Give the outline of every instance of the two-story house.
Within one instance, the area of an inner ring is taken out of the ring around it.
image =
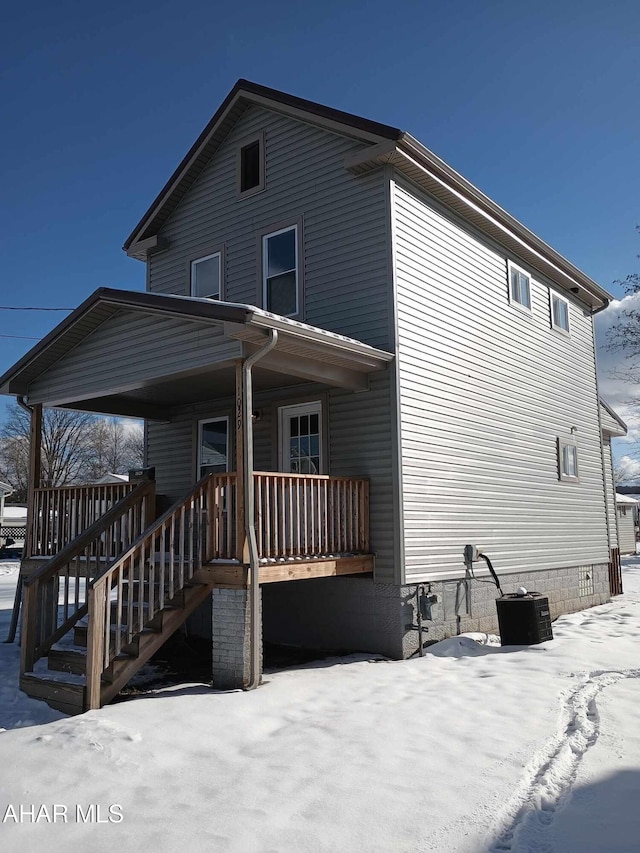
[[[213,637],[215,686],[254,686],[261,678],[261,639],[327,649],[367,650],[401,658],[417,652],[419,611],[428,642],[462,630],[494,629],[495,606],[484,563],[464,564],[464,545],[474,545],[491,559],[507,592],[522,585],[549,595],[554,614],[603,602],[608,598],[611,533],[596,375],[592,316],[609,303],[604,290],[406,132],[239,80],[125,242],[125,252],[146,265],[146,293],[99,289],[0,379],[1,393],[15,394],[32,410],[30,533],[26,554],[22,654],[22,687],[67,709],[98,706],[112,697],[131,674],[188,615],[197,611],[196,629]],[[48,489],[39,482],[39,437],[43,405],[146,419],[146,465],[155,467],[155,479],[120,485]],[[47,682],[46,666],[73,672],[68,681]]]

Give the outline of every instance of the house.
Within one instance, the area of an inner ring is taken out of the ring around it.
[[[364,650],[401,658],[417,652],[419,612],[430,641],[464,630],[494,630],[495,606],[483,563],[465,564],[463,548],[472,544],[492,559],[507,592],[522,585],[548,594],[554,615],[607,601],[615,539],[595,369],[593,315],[607,306],[609,294],[406,132],[242,80],[236,84],[125,242],[125,252],[146,265],[146,293],[100,288],[0,379],[0,392],[17,396],[32,409],[30,512],[22,638],[21,686],[66,710],[98,707],[108,699],[185,619],[213,641],[213,685],[254,687],[261,679],[261,640],[328,649]],[[155,480],[68,489],[43,488],[38,476],[42,406],[145,418],[146,465],[155,468]],[[47,680],[47,667],[87,675],[83,680]],[[70,632],[87,653],[55,645]]]
[[[638,507],[639,501],[630,495],[621,494],[616,492],[615,500],[616,504],[619,545],[620,554],[630,554],[636,552],[636,532],[638,524]]]

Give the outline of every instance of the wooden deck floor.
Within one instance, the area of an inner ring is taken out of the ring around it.
[[[361,574],[372,574],[374,565],[374,555],[329,556],[315,559],[291,558],[260,562],[260,584],[326,577]],[[212,561],[200,569],[197,575],[198,579],[220,588],[243,588],[247,586],[248,572],[246,567],[236,561]]]

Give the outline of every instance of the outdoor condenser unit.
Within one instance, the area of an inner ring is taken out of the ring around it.
[[[501,645],[523,645],[536,644],[553,639],[548,598],[536,592],[530,592],[524,595],[514,594],[506,594],[496,599]]]

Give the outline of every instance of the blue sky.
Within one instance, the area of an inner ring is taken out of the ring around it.
[[[144,289],[144,266],[123,254],[121,244],[238,77],[243,77],[406,129],[605,287],[637,268],[640,183],[637,53],[640,12],[638,0],[529,2],[491,0],[324,2],[167,3],[162,0],[97,4],[64,0],[4,5],[0,15],[0,187],[0,305],[74,307],[98,286]],[[41,337],[65,314],[0,311],[0,334]],[[0,373],[18,359],[35,341],[0,336]]]

